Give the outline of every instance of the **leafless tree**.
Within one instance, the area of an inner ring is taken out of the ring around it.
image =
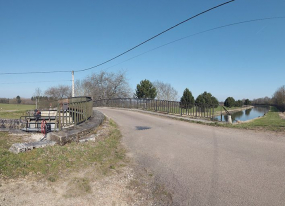
[[[71,88],[70,86],[62,85],[57,85],[59,86],[51,87],[45,91],[45,95],[49,96],[47,97],[52,97],[54,99],[58,99],[67,98],[71,97],[72,93]]]
[[[76,80],[75,83],[75,96],[90,96],[85,93],[85,89],[83,83],[84,82],[80,80]]]
[[[176,90],[168,83],[164,83],[160,81],[154,81],[153,84],[157,91],[157,97],[155,97],[159,100],[161,100],[176,101],[178,98],[178,94],[177,90]]]
[[[276,90],[276,92],[274,94],[272,99],[273,99],[274,104],[276,104],[278,106],[285,108],[285,85]]]
[[[266,96],[266,97],[256,99],[252,100],[252,104],[263,104],[268,105],[272,104],[272,99]]]
[[[35,96],[36,98],[42,96],[42,92],[40,88],[38,86],[35,90],[34,94],[34,98]]]
[[[75,87],[76,92],[75,90],[76,95],[82,95],[91,96],[94,100],[101,99],[121,98],[125,98],[130,97],[131,91],[131,90],[128,83],[126,79],[125,73],[121,72],[117,73],[110,73],[102,71],[98,73],[95,73],[89,76],[81,81],[76,81]]]

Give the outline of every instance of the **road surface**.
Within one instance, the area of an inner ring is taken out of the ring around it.
[[[173,205],[264,205],[285,205],[285,137],[277,134],[215,127],[185,122],[138,112],[126,110],[103,108],[97,108],[102,112],[112,119],[118,124],[123,136],[123,142],[137,163],[153,172],[157,180],[161,183],[172,193]]]

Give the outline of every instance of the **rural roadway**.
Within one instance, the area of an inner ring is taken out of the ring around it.
[[[223,128],[190,123],[163,117],[128,110],[104,108],[96,108],[112,119],[118,124],[123,136],[123,143],[137,163],[153,173],[158,182],[163,184],[172,194],[173,201],[173,205],[217,205],[221,206],[246,205],[268,205],[272,206],[276,205],[285,206],[285,137],[280,134]]]

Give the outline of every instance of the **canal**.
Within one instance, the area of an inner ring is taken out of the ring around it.
[[[231,114],[232,120],[233,123],[239,121],[245,121],[250,120],[255,118],[260,117],[267,113],[269,111],[270,107],[268,106],[255,106],[255,107],[241,111],[236,112]],[[222,115],[215,116],[215,120],[220,121],[227,121],[228,119],[226,114],[221,116]]]

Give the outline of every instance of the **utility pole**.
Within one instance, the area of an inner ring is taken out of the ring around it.
[[[75,97],[74,90],[74,71],[72,71],[72,97]]]

